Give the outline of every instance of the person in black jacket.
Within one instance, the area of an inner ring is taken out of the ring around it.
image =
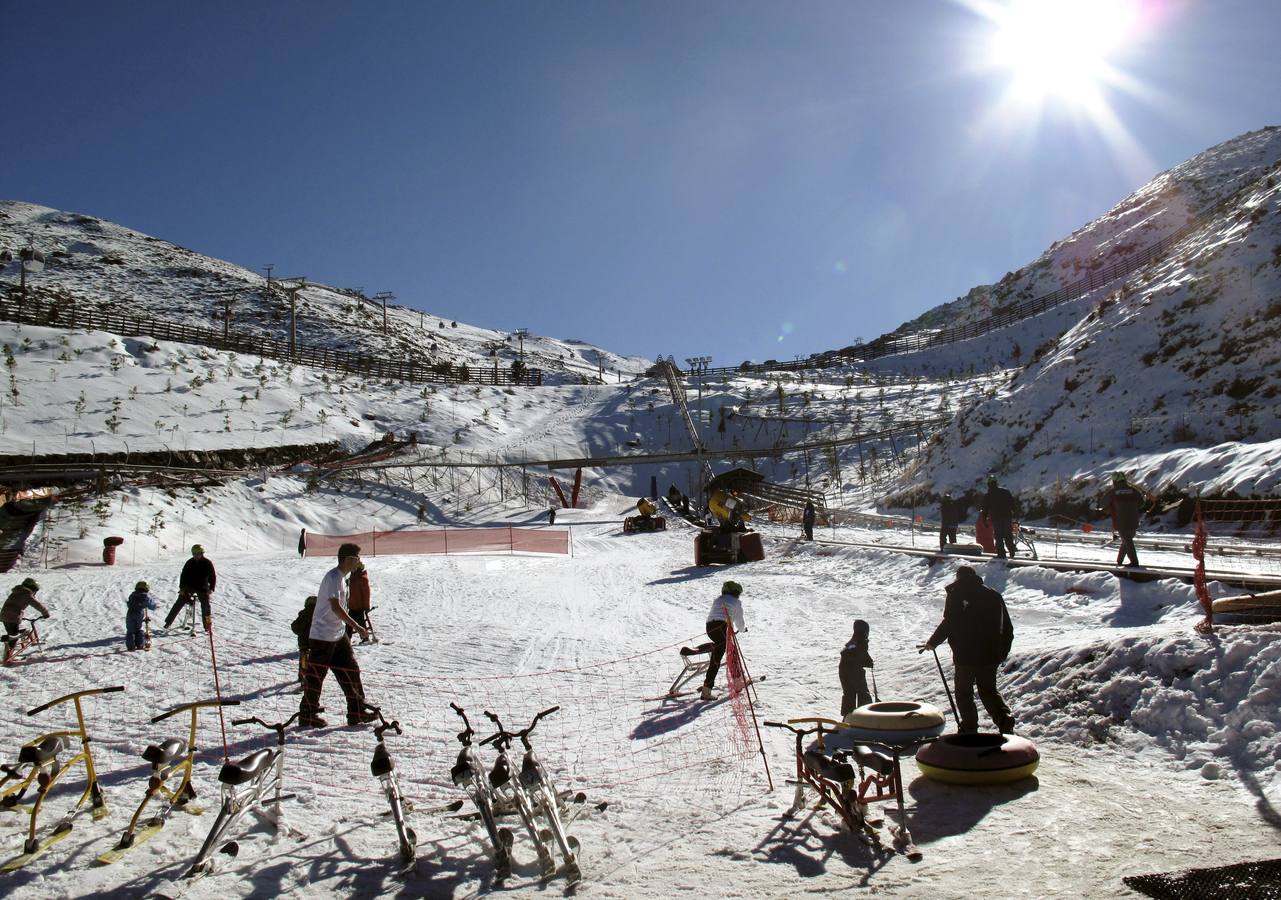
[[[873,662],[868,651],[870,632],[870,627],[865,620],[855,620],[853,624],[853,635],[841,651],[839,667],[839,676],[842,689],[841,718],[858,707],[871,703],[873,698],[868,688],[865,669],[873,667]]]
[[[1005,560],[1007,548],[1010,557],[1015,556],[1015,546],[1012,529],[1013,521],[1017,511],[1017,505],[1015,499],[1009,490],[1000,487],[995,475],[989,475],[987,479],[987,491],[981,501],[980,510],[988,516],[992,526],[997,557]]]
[[[170,628],[185,604],[194,604],[197,598],[200,602],[203,626],[207,632],[211,627],[211,596],[216,586],[216,573],[213,563],[205,557],[203,547],[197,543],[191,547],[192,556],[184,565],[180,575],[178,598],[169,612],[164,623],[165,628]]]
[[[304,686],[306,678],[306,661],[309,648],[309,637],[312,619],[317,601],[317,595],[311,595],[305,599],[303,608],[299,611],[295,619],[291,624],[291,631],[296,635],[299,652],[299,684]]]
[[[1114,527],[1120,536],[1121,541],[1117,559],[1117,566],[1122,565],[1123,559],[1128,555],[1131,566],[1139,566],[1136,548],[1133,542],[1146,501],[1146,497],[1143,492],[1128,482],[1124,472],[1115,472],[1112,477],[1113,486],[1107,497]]]
[[[804,534],[807,541],[813,541],[813,530],[816,519],[816,511],[813,502],[807,499],[803,511],[802,522]]]
[[[1015,726],[1011,713],[996,687],[997,668],[1008,656],[1013,640],[1012,624],[1002,596],[984,584],[981,577],[970,566],[960,566],[954,581],[946,587],[946,599],[943,619],[927,642],[919,647],[920,652],[934,649],[945,640],[951,645],[954,665],[955,700],[959,717],[958,733],[977,733],[978,717],[974,694],[976,688],[985,709],[1000,733],[1011,734]]]
[[[957,527],[961,520],[961,504],[953,498],[951,492],[945,492],[940,502],[940,550],[945,549],[946,544],[957,544],[956,532]]]

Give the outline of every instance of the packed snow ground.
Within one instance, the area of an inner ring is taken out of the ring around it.
[[[1121,875],[1275,856],[1281,657],[1275,627],[1225,628],[1209,639],[1190,632],[1198,610],[1189,586],[986,566],[982,574],[1007,597],[1016,626],[1015,650],[1000,681],[1026,735],[1038,743],[1044,759],[1036,778],[1005,787],[961,788],[927,782],[908,762],[909,823],[926,856],[921,863],[875,857],[825,812],[780,819],[790,802],[791,736],[762,729],[776,790],[768,792],[759,755],[736,753],[729,705],[655,701],[679,668],[674,645],[699,635],[708,605],[729,573],[745,585],[745,654],[759,684],[760,719],[837,712],[836,657],[856,616],[870,621],[879,694],[947,704],[932,659],[913,650],[936,623],[953,567],[878,551],[847,551],[796,542],[792,533],[770,528],[766,561],[728,569],[692,567],[691,531],[675,522],[669,533],[624,536],[619,525],[632,500],[616,496],[557,518],[573,535],[573,556],[369,557],[380,644],[357,647],[368,694],[405,725],[405,737],[388,737],[407,791],[421,810],[462,795],[447,780],[458,729],[447,702],[466,705],[478,729],[486,705],[518,724],[546,705],[563,709],[539,727],[536,744],[563,786],[588,793],[587,811],[571,827],[583,843],[587,897],[667,897],[693,890],[720,896],[784,896],[858,888],[899,896],[1124,897]],[[13,755],[20,742],[68,723],[63,709],[28,718],[24,711],[74,689],[120,683],[127,692],[89,700],[87,714],[113,815],[99,823],[86,820],[46,857],[0,882],[8,897],[137,896],[183,874],[213,817],[177,815],[160,835],[111,867],[93,867],[94,857],[114,844],[146,787],[142,747],[183,727],[147,723],[160,710],[214,693],[206,640],[159,633],[151,653],[123,651],[124,601],[134,581],[146,578],[164,604],[173,599],[181,556],[130,566],[74,565],[37,574],[54,616],[45,652],[1,673],[0,739]],[[422,811],[411,818],[420,838],[419,862],[408,875],[397,874],[394,833],[368,765],[374,742],[369,729],[334,728],[290,734],[287,821],[306,837],[286,838],[251,822],[239,857],[195,886],[189,896],[473,896],[496,888],[479,826]],[[215,635],[223,692],[244,701],[235,714],[282,720],[296,708],[294,639],[287,626],[330,562],[289,551],[220,552]],[[217,716],[204,715],[197,781],[204,804],[212,806],[222,742]],[[250,490],[239,507],[223,497],[221,521],[187,537],[227,547],[256,507]],[[518,834],[516,871],[504,890],[560,893],[564,881],[540,882],[530,846]],[[322,522],[339,500],[323,495],[296,499],[298,514]],[[6,858],[21,850],[20,818],[6,812],[0,837]],[[228,728],[234,757],[265,743],[260,730]],[[525,523],[532,510],[477,509],[478,523]],[[325,692],[331,722],[341,721],[342,701],[332,680]],[[71,780],[50,805],[55,815],[70,802]]]

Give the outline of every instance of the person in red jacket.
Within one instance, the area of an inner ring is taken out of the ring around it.
[[[350,575],[349,582],[348,610],[351,617],[363,627],[367,632],[361,636],[361,643],[369,642],[372,629],[369,617],[371,606],[371,599],[369,580],[366,568],[362,562]]]

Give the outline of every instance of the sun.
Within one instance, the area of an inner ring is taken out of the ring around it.
[[[1012,0],[1004,4],[983,3],[979,9],[990,22],[989,65],[1008,74],[1010,94],[1027,104],[1042,104],[1051,99],[1071,105],[1093,105],[1115,74],[1110,59],[1133,33],[1138,12],[1134,0]]]

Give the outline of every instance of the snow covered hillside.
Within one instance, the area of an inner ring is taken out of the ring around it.
[[[28,288],[35,297],[107,311],[125,311],[203,327],[221,328],[229,304],[232,330],[238,334],[286,339],[289,331],[289,301],[283,287],[302,283],[296,277],[281,283],[281,277],[302,274],[276,270],[272,292],[268,293],[266,276],[94,217],[11,200],[0,200],[0,250],[15,255],[27,246],[46,254],[47,268],[29,277]],[[650,360],[614,354],[579,341],[495,331],[437,317],[405,306],[388,305],[385,331],[382,304],[353,289],[306,283],[297,299],[297,340],[299,344],[380,355],[407,361],[509,367],[522,353],[528,367],[543,369],[549,382],[596,380],[603,370],[612,380],[645,370]],[[7,282],[18,284],[18,264],[12,263],[0,272]]]

